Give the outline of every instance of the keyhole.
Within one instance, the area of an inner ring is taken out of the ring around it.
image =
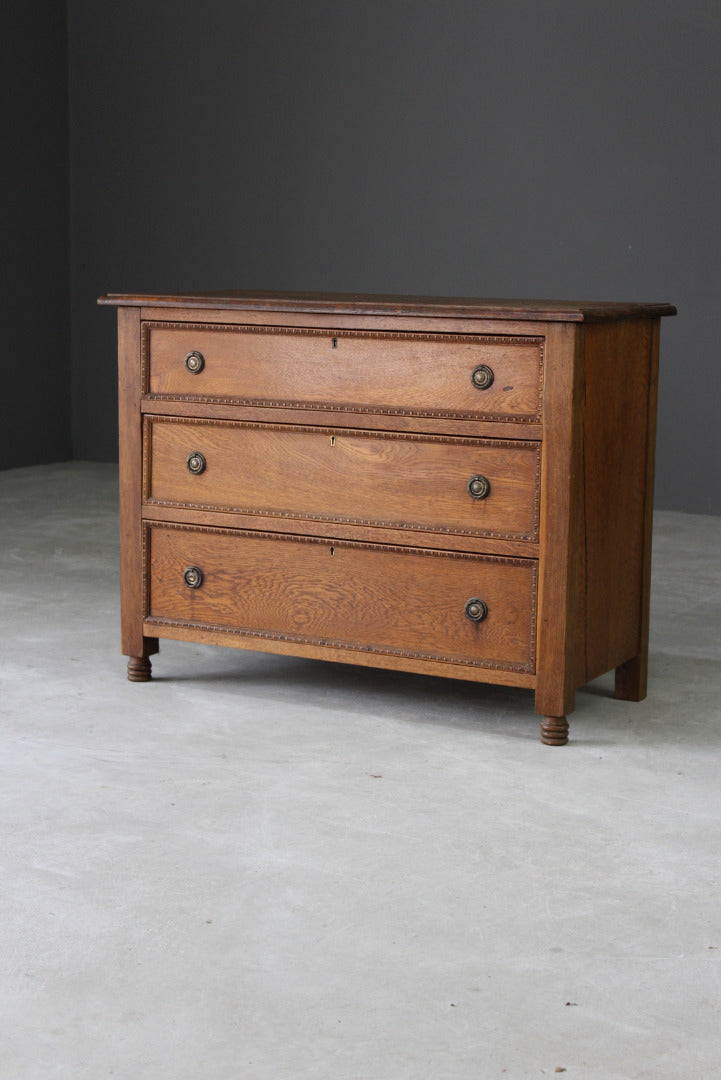
[[[333,434],[330,438],[330,442],[331,446],[334,446],[336,441],[335,437]]]
[[[330,556],[333,557],[335,552],[335,550],[334,546],[331,546],[329,550],[330,550]]]
[[[337,349],[338,339],[334,337],[332,340],[332,347]]]

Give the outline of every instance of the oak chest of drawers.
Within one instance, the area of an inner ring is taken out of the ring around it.
[[[576,687],[615,668],[617,698],[643,698],[646,679],[656,392],[660,316],[675,314],[668,304],[561,303],[348,295],[223,293],[176,296],[108,295],[99,302],[118,306],[121,512],[122,646],[132,681],[148,680],[159,637],[192,640],[532,688],[544,743],[565,744]]]

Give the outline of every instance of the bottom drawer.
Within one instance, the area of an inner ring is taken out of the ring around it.
[[[146,623],[150,626],[180,626],[357,651],[524,672],[534,671],[536,586],[536,561],[511,559],[272,534],[160,524],[145,526]]]

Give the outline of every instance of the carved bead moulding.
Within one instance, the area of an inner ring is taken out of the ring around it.
[[[543,374],[545,340],[543,336],[527,335],[452,334],[393,331],[377,331],[275,326],[153,321],[142,322],[141,351],[141,392],[149,400],[181,400],[198,403],[284,408],[309,407],[305,403],[283,398],[254,398],[228,395],[151,393],[149,389],[150,371],[150,339],[152,330],[196,331],[206,333],[287,336],[323,338],[330,341],[341,338],[386,341],[416,341],[420,343],[434,342],[451,344],[527,346],[535,350],[538,373],[538,406],[533,413],[510,414],[506,412],[486,411],[479,407],[472,411],[368,405],[361,402],[313,401],[311,408],[339,413],[356,413],[395,416],[420,416],[450,419],[480,419],[521,425],[539,423],[542,414]]]

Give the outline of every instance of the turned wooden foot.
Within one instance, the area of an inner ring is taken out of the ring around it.
[[[132,656],[128,658],[127,673],[127,677],[129,681],[140,682],[150,681],[152,676],[151,660],[145,656]]]
[[[541,726],[541,742],[546,745],[558,746],[567,744],[569,727],[566,716],[557,717],[549,716],[545,716],[542,721]]]

